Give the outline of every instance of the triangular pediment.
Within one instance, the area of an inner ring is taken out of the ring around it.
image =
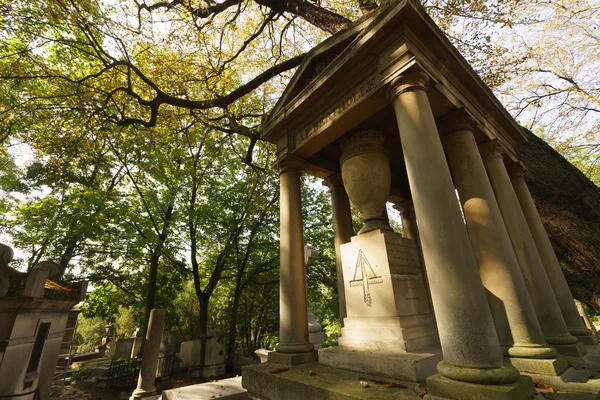
[[[329,65],[334,62],[343,50],[350,45],[355,38],[373,22],[377,15],[381,12],[381,8],[376,11],[365,16],[354,22],[345,30],[341,31],[322,42],[311,50],[306,56],[294,75],[270,114],[275,115],[283,108],[299,93],[305,88],[310,85],[313,80],[320,75],[323,70]]]

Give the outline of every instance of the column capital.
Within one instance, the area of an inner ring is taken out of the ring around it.
[[[408,211],[413,211],[414,213],[414,205],[412,200],[406,200],[394,204],[393,208],[400,212],[401,213]]]
[[[476,126],[476,120],[463,108],[458,108],[446,114],[437,120],[436,123],[438,130],[441,136],[449,135],[461,131],[468,131],[473,132]]]
[[[344,187],[343,184],[341,173],[337,173],[337,174],[330,175],[330,176],[323,180],[322,184],[330,189],[334,188],[335,187]]]
[[[518,161],[516,162],[512,162],[506,166],[508,172],[510,177],[517,177],[524,178],[526,175],[528,171],[524,164],[522,162]]]
[[[296,170],[301,171],[304,164],[305,164],[305,160],[292,154],[288,154],[281,158],[276,161],[273,165],[273,167],[279,170],[280,174],[287,171],[292,170]]]
[[[388,97],[391,102],[397,97],[403,93],[411,91],[420,90],[427,91],[430,78],[428,74],[421,70],[413,70],[404,73],[394,79],[389,83],[388,90]]]
[[[502,159],[505,152],[505,150],[496,138],[479,145],[479,148],[481,155],[484,160],[498,158]]]

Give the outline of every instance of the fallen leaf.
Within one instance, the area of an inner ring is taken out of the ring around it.
[[[287,371],[289,370],[289,367],[284,367],[286,368],[277,368],[273,370],[269,371],[268,370],[269,374],[275,374]]]
[[[423,393],[419,394],[419,397],[424,398],[424,396],[428,394],[428,390],[426,388],[425,391]]]
[[[180,380],[175,380],[175,383],[182,383],[185,381],[182,379]]]
[[[221,390],[224,390],[224,386],[222,384],[220,387]]]
[[[555,391],[552,387],[547,384],[544,383],[540,381],[536,381],[538,382],[534,382],[534,386],[538,388],[543,388],[547,390],[551,393],[555,392]]]
[[[309,375],[312,376],[318,375],[318,371],[314,370],[309,370]]]
[[[368,388],[370,386],[368,382],[364,381],[360,381],[360,385],[364,388]]]
[[[210,397],[212,398],[210,399],[215,398],[217,397],[214,395]]]

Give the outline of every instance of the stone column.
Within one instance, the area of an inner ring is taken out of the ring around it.
[[[512,185],[507,171],[503,161],[503,149],[497,141],[493,140],[488,142],[481,146],[481,154],[503,218],[526,285],[546,341],[560,352],[570,356],[579,356],[585,353],[583,346],[579,346],[576,338],[570,335],[553,292],[536,247]]]
[[[345,296],[342,261],[340,247],[343,244],[350,242],[351,238],[354,234],[353,229],[351,212],[349,199],[345,191],[340,173],[326,179],[323,183],[328,186],[331,192],[334,236],[336,263],[337,283],[341,326],[344,327],[344,319],[347,315],[346,311]]]
[[[501,349],[483,287],[477,271],[477,265],[467,234],[428,98],[426,88],[429,78],[424,72],[408,72],[393,81],[390,93],[395,111],[419,229],[443,354],[443,360],[437,365],[441,376],[437,375],[427,379],[430,396],[457,398],[466,390],[482,389],[479,398],[486,398],[486,384],[493,384],[495,389],[502,390],[515,385],[519,378],[519,372],[512,367],[504,367]],[[527,398],[531,391],[529,387],[524,389],[523,395],[515,398]],[[480,384],[470,386],[464,382]]]
[[[548,277],[569,332],[585,344],[594,345],[598,344],[597,340],[590,330],[584,324],[579,315],[575,302],[560,265],[555,254],[534,202],[529,191],[524,178],[526,171],[520,164],[514,164],[509,167],[509,173],[515,191],[534,241],[546,271]]]
[[[433,311],[431,294],[422,248],[413,202],[409,200],[394,204],[394,208],[400,212],[404,236],[408,239],[414,240],[417,248],[422,274],[424,278],[424,282],[428,297],[430,307]]]
[[[294,158],[288,157],[279,163],[280,175],[280,326],[279,330],[280,342],[276,346],[276,352],[269,353],[269,361],[277,362],[291,365],[316,360],[316,354],[313,344],[309,342],[307,304],[306,273],[304,259],[304,248],[301,200],[300,165]],[[306,357],[302,354],[307,353],[311,355]]]
[[[557,355],[557,351],[547,345],[524,282],[523,277],[491,185],[489,180],[473,134],[473,121],[465,112],[456,111],[442,121],[444,134],[443,143],[448,155],[450,167],[461,201],[469,237],[478,262],[481,279],[486,291],[497,334],[505,356],[513,358],[510,362],[523,372],[559,374],[568,367],[566,360],[563,356],[554,369],[552,364]],[[522,358],[530,359],[525,362]],[[543,361],[537,359],[549,359]]]
[[[166,310],[162,309],[151,310],[144,348],[138,381],[138,386],[133,392],[130,400],[141,399],[156,393],[155,380],[161,341],[165,324]]]
[[[589,318],[581,302],[577,300],[575,300],[576,305],[579,313],[585,324],[587,328],[591,330],[593,335],[596,335],[597,332],[595,327]]]

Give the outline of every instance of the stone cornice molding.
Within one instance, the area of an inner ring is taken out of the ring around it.
[[[391,81],[389,85],[388,94],[388,98],[392,103],[395,99],[395,98],[406,92],[421,90],[426,91],[428,90],[428,85],[430,78],[428,74],[421,70],[412,70],[401,75]]]
[[[477,121],[463,108],[459,108],[454,110],[435,121],[440,135],[445,136],[462,131],[468,131],[473,132],[475,129]]]
[[[337,172],[337,174],[332,175],[323,180],[322,184],[330,189],[332,189],[335,187],[339,188],[343,188],[344,187],[341,174]]]
[[[273,165],[274,168],[278,169],[280,174],[292,170],[296,170],[301,173],[302,168],[307,162],[303,159],[292,154],[288,154],[283,158],[276,161]]]
[[[410,211],[414,212],[414,205],[412,200],[405,200],[394,205],[393,208],[400,212],[401,214],[405,212]]]
[[[527,168],[525,166],[522,162],[518,161],[517,162],[513,162],[507,165],[506,167],[510,177],[516,177],[525,178],[528,172]]]
[[[481,155],[484,160],[494,159],[497,158],[502,159],[506,151],[502,145],[501,145],[497,139],[493,139],[480,145],[479,148]]]

